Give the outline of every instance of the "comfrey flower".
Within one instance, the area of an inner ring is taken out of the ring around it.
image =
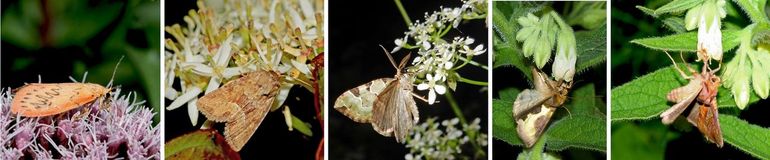
[[[119,159],[123,158],[132,159],[160,159],[160,131],[158,127],[151,124],[154,114],[151,109],[144,106],[144,101],[137,102],[135,94],[121,95],[118,87],[106,97],[106,103],[91,103],[80,107],[89,108],[91,112],[83,112],[88,110],[77,109],[57,115],[44,117],[32,118],[16,116],[10,112],[11,103],[14,95],[8,90],[0,91],[0,150],[0,159]]]
[[[478,117],[468,125],[463,125],[461,129],[456,127],[459,123],[459,119],[455,118],[438,122],[437,123],[435,118],[429,118],[428,120],[418,126],[411,132],[410,137],[405,146],[410,149],[410,153],[405,155],[405,159],[463,159],[458,157],[462,153],[464,145],[472,141],[482,146],[487,146],[487,136],[480,132],[480,120]],[[471,132],[475,133],[476,137],[471,137],[469,136]]]
[[[737,106],[741,109],[743,109],[747,106],[751,96],[752,91],[757,94],[760,98],[765,99],[770,96],[770,73],[766,72],[770,69],[770,51],[758,46],[756,48],[752,46],[752,30],[757,26],[753,24],[744,28],[739,37],[741,42],[736,52],[735,56],[731,61],[727,63],[725,71],[722,77],[724,86],[730,88]]]
[[[265,3],[257,3],[249,1],[198,1],[198,10],[190,12],[184,19],[187,25],[183,27],[177,24],[165,28],[166,32],[172,35],[173,39],[166,39],[165,67],[166,89],[165,97],[174,101],[165,109],[174,110],[186,104],[190,121],[193,126],[197,125],[199,113],[196,105],[198,98],[217,89],[223,84],[245,73],[257,70],[270,70],[284,75],[279,93],[273,105],[273,109],[277,109],[287,97],[290,90],[297,83],[304,88],[313,89],[311,82],[315,79],[311,72],[314,68],[309,62],[323,51],[322,10],[323,4],[318,1],[305,0],[289,1],[271,0]],[[181,90],[173,87],[176,82],[181,86]]]
[[[697,47],[699,60],[704,60],[708,61],[712,59],[721,61],[723,52],[722,46],[721,25],[721,19],[727,15],[724,7],[726,3],[725,0],[705,0],[703,3],[692,8],[687,12],[685,17],[686,27],[687,30],[691,30],[697,27],[698,29],[698,40]]]
[[[403,49],[417,49],[418,54],[412,63],[413,66],[407,70],[418,75],[415,81],[420,83],[417,90],[429,90],[429,103],[433,104],[437,96],[446,93],[447,81],[455,81],[447,79],[455,78],[455,75],[449,75],[462,66],[456,66],[461,60],[467,62],[474,56],[480,55],[486,52],[483,44],[479,44],[471,47],[475,41],[472,37],[454,37],[451,42],[441,38],[451,29],[455,28],[464,20],[478,19],[485,18],[486,12],[486,2],[479,0],[466,0],[461,7],[453,8],[443,8],[430,14],[426,13],[424,17],[424,21],[418,21],[409,25],[409,31],[405,32],[405,37],[394,40],[396,47],[391,51],[392,53]],[[414,39],[413,44],[409,43],[409,39]],[[451,89],[454,89],[453,85],[449,85]]]

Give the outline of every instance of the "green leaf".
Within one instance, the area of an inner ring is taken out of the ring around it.
[[[746,152],[760,159],[770,159],[770,136],[770,129],[751,124],[732,115],[721,115],[719,119],[725,141],[741,150]]]
[[[770,21],[765,13],[765,7],[767,7],[763,4],[767,2],[763,0],[761,1],[739,0],[734,0],[739,7],[746,13],[751,20],[752,22],[759,23],[770,23]]]
[[[666,27],[667,28],[677,33],[683,33],[687,32],[687,31],[685,27],[684,19],[677,17],[669,17],[662,20]]]
[[[659,15],[666,13],[677,12],[683,11],[694,7],[698,5],[703,3],[703,0],[674,0],[667,4],[663,6],[662,6],[655,10],[654,14]]]
[[[292,127],[298,131],[308,136],[313,136],[313,134],[310,128],[309,124],[306,123],[301,120],[295,116],[293,115],[291,115],[292,121]]]
[[[571,92],[569,97],[571,97],[570,101],[567,102],[567,106],[571,108],[567,108],[572,115],[586,115],[600,117],[606,117],[604,113],[604,107],[596,104],[596,97],[594,87],[595,87],[593,83],[587,83],[589,84],[583,85]],[[596,107],[602,107],[601,109]]]
[[[674,89],[686,85],[687,81],[681,77],[672,65],[668,67],[660,69],[617,87],[612,89],[611,121],[626,120],[635,120],[657,118],[659,114],[670,107],[673,103],[668,102],[666,98],[667,94]],[[719,107],[737,107],[732,99],[730,91],[722,87],[720,87],[717,99],[719,103]],[[753,93],[749,103],[757,102],[760,99]],[[678,64],[681,66],[685,64]]]
[[[595,109],[587,108],[595,106],[589,105],[594,103],[593,98],[586,99],[575,102],[571,102],[566,105],[567,109],[574,110],[570,116],[556,117],[554,116],[545,132],[541,138],[547,138],[546,143],[546,149],[560,151],[571,147],[601,151],[606,151],[605,119],[603,114],[597,114]],[[517,89],[510,88],[499,91],[500,99],[493,100],[493,137],[504,141],[512,145],[523,146],[522,142],[517,135],[516,129],[516,125],[512,116],[512,108],[513,102],[519,92]],[[574,95],[593,92],[593,85],[585,85],[576,90]],[[581,104],[578,106],[571,106],[576,105]]]
[[[647,38],[639,39],[632,40],[631,43],[635,43],[652,49],[670,51],[674,51],[695,52],[697,49],[697,32],[686,32],[688,33],[683,33],[671,35],[660,37]],[[735,47],[740,43],[738,39],[738,35],[740,34],[740,30],[722,30],[722,43],[724,51],[730,50]]]
[[[577,45],[576,47],[578,56],[577,55],[576,69],[577,73],[582,73],[587,69],[594,66],[599,66],[599,64],[604,64],[606,57],[606,25],[590,31],[581,31],[575,32],[575,34]]]
[[[647,160],[664,159],[666,148],[668,141],[679,137],[679,132],[675,132],[668,129],[668,127],[659,122],[648,121],[650,122],[643,122],[639,126],[635,123],[612,123],[611,144],[612,149],[611,159],[634,159]]]
[[[507,67],[512,66],[516,68],[529,79],[531,79],[531,74],[529,66],[525,63],[523,55],[521,54],[521,50],[512,46],[507,43],[502,43],[497,36],[493,39],[494,43],[493,47],[494,49],[494,61],[493,68],[503,67]]]
[[[638,6],[634,6],[638,9],[644,13],[653,17],[658,18],[659,15],[657,14],[655,14],[654,10],[647,8],[644,6],[636,5]]]
[[[516,98],[520,91],[514,88],[507,88],[499,91],[500,99],[493,100],[493,116],[492,114],[493,121],[493,137],[504,141],[512,145],[523,146],[523,144],[517,135],[516,125],[513,119],[512,110],[513,102]]]
[[[551,150],[563,150],[569,147],[573,147],[585,149],[589,149],[599,151],[606,151],[606,119],[602,117],[582,115],[574,115],[565,117],[552,123],[544,135],[548,137],[547,145],[546,147]]]
[[[240,159],[240,155],[230,148],[230,147],[226,142],[224,137],[215,130],[198,130],[193,132],[192,132],[173,139],[165,144],[164,150],[165,158],[163,159],[197,159],[201,158],[208,159]]]

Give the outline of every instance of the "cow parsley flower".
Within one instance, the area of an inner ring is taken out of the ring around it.
[[[479,132],[481,129],[479,124],[481,120],[478,118],[474,119],[469,125],[461,125],[458,129],[459,119],[457,118],[453,118],[448,120],[444,120],[440,122],[436,121],[436,118],[429,118],[428,120],[414,128],[405,146],[411,151],[403,157],[406,159],[464,159],[459,157],[463,151],[463,146],[472,141],[482,146],[487,146],[487,135]],[[471,137],[471,132],[472,133],[477,136]]]

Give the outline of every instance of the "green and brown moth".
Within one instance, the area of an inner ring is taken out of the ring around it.
[[[572,82],[559,81],[555,81],[551,79],[544,73],[532,66],[532,73],[533,77],[534,89],[526,89],[518,95],[513,105],[513,116],[517,124],[517,131],[518,135],[524,143],[527,148],[532,147],[542,134],[556,109],[564,104],[567,98],[567,95],[572,85]]]
[[[355,122],[364,123],[371,123],[375,131],[382,135],[387,137],[394,136],[399,143],[404,142],[405,138],[410,130],[419,120],[419,113],[413,97],[428,101],[423,98],[418,96],[413,93],[412,74],[401,72],[409,60],[410,54],[402,59],[398,66],[387,50],[383,48],[384,51],[394,68],[397,68],[396,75],[392,78],[380,78],[346,91],[336,99],[334,106],[335,109]]]

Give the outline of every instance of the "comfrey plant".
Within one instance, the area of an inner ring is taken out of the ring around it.
[[[135,94],[120,95],[120,89],[116,87],[103,102],[95,102],[82,106],[84,110],[76,109],[59,115],[35,118],[16,116],[10,112],[11,103],[14,96],[10,89],[1,91],[0,100],[0,159],[19,159],[23,158],[42,159],[112,159],[117,158],[140,159],[160,159],[160,131],[157,126],[151,125],[154,114],[151,109],[144,106],[144,101],[137,102]]]
[[[462,0],[463,4],[459,7],[451,8],[440,7],[440,10],[425,14],[424,19],[411,23],[402,6],[398,5],[409,29],[402,38],[394,40],[396,47],[390,52],[394,53],[403,49],[415,50],[418,54],[406,71],[415,74],[414,82],[419,90],[428,92],[428,104],[436,103],[437,95],[444,95],[451,99],[451,95],[446,89],[456,90],[457,82],[462,82],[475,85],[486,86],[487,83],[464,78],[457,70],[469,64],[483,69],[487,69],[486,65],[473,61],[473,57],[486,53],[485,44],[476,44],[475,38],[468,36],[457,36],[446,40],[444,36],[452,30],[456,30],[462,21],[479,20],[486,19],[487,2],[480,0]],[[452,120],[453,124],[444,124],[447,128],[446,135],[437,130],[438,124],[434,124],[434,119],[424,122],[415,130],[411,132],[412,137],[407,140],[407,147],[411,149],[411,153],[405,156],[408,159],[436,158],[441,159],[452,159],[461,153],[461,146],[470,142],[475,150],[476,158],[484,156],[485,141],[482,142],[478,139],[486,139],[486,135],[479,130],[478,123],[478,118],[471,125],[467,122],[461,112],[455,112],[457,117]],[[472,126],[459,131],[454,127],[459,121],[465,127]],[[449,102],[455,111],[460,111],[459,106],[451,100]],[[467,140],[458,140],[463,134]],[[444,139],[440,142],[435,140]],[[447,142],[452,139],[452,143]]]

